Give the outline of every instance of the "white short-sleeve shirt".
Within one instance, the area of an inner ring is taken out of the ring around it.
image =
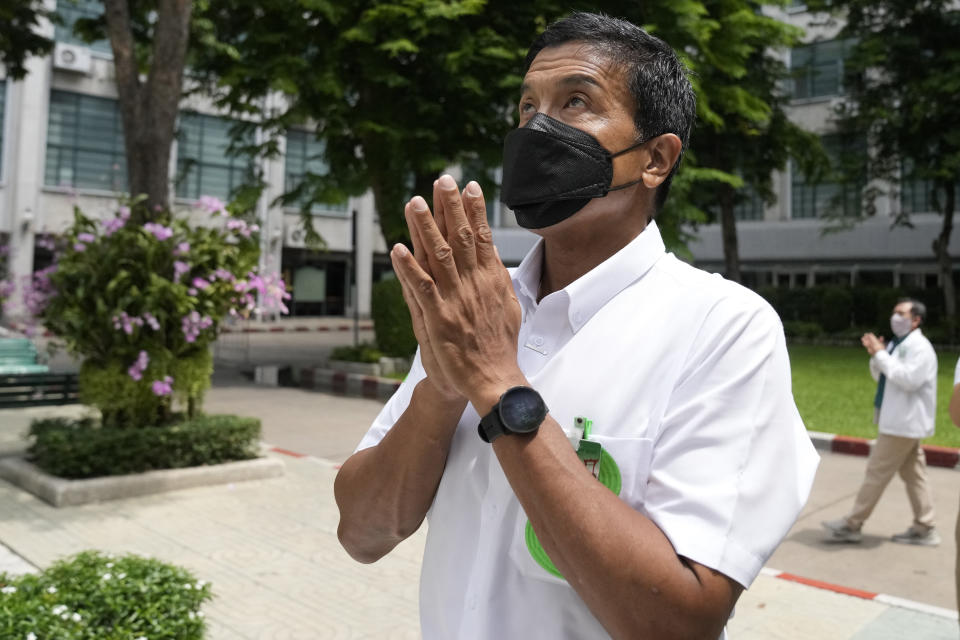
[[[565,429],[580,415],[593,421],[593,436],[616,463],[620,478],[620,498],[658,525],[679,554],[721,572],[748,587],[798,516],[812,486],[818,458],[793,402],[789,364],[781,323],[766,301],[743,287],[691,267],[666,253],[657,226],[653,222],[629,245],[571,285],[536,302],[543,245],[539,242],[511,275],[523,312],[518,355],[519,366],[544,398],[552,417]],[[489,445],[477,436],[478,414],[468,405],[460,420],[437,493],[427,516],[429,526],[422,569],[420,596],[422,634],[425,640],[519,638],[551,640],[609,637],[575,591],[536,560],[527,533],[527,519]],[[410,374],[361,442],[357,450],[377,444],[408,406],[414,386],[425,376],[418,358]]]

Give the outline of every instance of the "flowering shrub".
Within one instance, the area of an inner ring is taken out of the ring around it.
[[[148,640],[164,638],[199,640],[205,636],[205,623],[201,605],[212,597],[209,584],[198,580],[187,570],[156,560],[131,555],[117,557],[93,551],[87,551],[56,563],[40,574],[11,577],[0,572],[0,638],[11,640]]]
[[[83,358],[79,380],[81,400],[100,409],[104,426],[152,426],[169,422],[174,398],[186,406],[188,417],[195,416],[213,371],[210,348],[225,315],[250,313],[256,307],[258,294],[266,310],[287,312],[282,300],[289,298],[281,279],[256,273],[259,250],[256,226],[230,217],[222,203],[210,197],[201,203],[213,214],[225,218],[222,226],[196,227],[166,211],[131,217],[130,207],[122,206],[113,219],[94,221],[75,208],[74,224],[63,236],[55,264],[34,274],[24,293],[24,306],[65,343],[69,351]],[[140,226],[132,220],[148,218],[152,220]]]
[[[8,276],[7,270],[10,248],[0,233],[0,316],[2,316],[5,305],[7,301],[13,294],[15,287],[12,280]]]

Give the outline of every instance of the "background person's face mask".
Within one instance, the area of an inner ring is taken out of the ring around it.
[[[604,197],[610,191],[626,188],[641,181],[641,178],[615,187],[611,186],[613,175],[613,158],[636,148],[647,141],[643,140],[615,153],[608,152],[591,134],[537,112],[524,127],[513,130],[505,137],[501,193],[500,200],[515,212],[519,226],[529,229],[538,229],[550,226],[568,218],[581,209],[593,198]]]
[[[896,313],[891,316],[890,321],[891,330],[897,338],[901,338],[907,335],[910,331],[912,327],[912,317],[901,315]]]

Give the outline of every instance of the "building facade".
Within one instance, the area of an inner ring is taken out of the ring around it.
[[[109,43],[83,44],[72,33],[73,20],[97,15],[103,5],[95,0],[62,3],[63,26],[46,25],[44,32],[58,43],[52,57],[30,59],[27,78],[15,83],[0,70],[0,243],[9,246],[8,268],[15,282],[50,260],[43,238],[69,226],[75,204],[91,216],[111,217],[126,186],[124,149]],[[256,208],[262,229],[263,269],[280,270],[294,295],[289,306],[293,315],[369,315],[372,283],[391,272],[371,194],[312,208],[314,226],[328,244],[325,252],[307,250],[298,209],[272,205],[277,196],[295,187],[305,174],[324,172],[323,148],[310,130],[290,130],[280,142],[283,153],[279,158],[254,161],[227,153],[231,121],[202,99],[195,96],[182,104],[177,140],[171,152],[172,201],[177,209],[203,215],[192,206],[202,194],[226,199],[258,167],[269,184]],[[769,207],[753,198],[737,207],[740,256],[746,285],[811,286],[820,282],[935,287],[940,278],[930,244],[940,231],[941,218],[933,211],[926,185],[907,182],[876,200],[876,215],[846,231],[825,234],[824,214],[830,202],[854,209],[863,205],[860,185],[825,182],[810,185],[792,165],[772,176],[777,202]],[[794,75],[789,117],[822,137],[828,153],[839,154],[843,146],[834,134],[832,111],[843,95],[843,62],[850,45],[837,37],[840,27],[811,15],[800,2],[776,13],[782,20],[806,29],[805,44],[783,54]],[[518,264],[536,236],[518,227],[512,214],[489,193],[488,211],[499,251],[506,264]],[[719,224],[701,225],[690,247],[695,263],[708,270],[723,272],[723,250]],[[911,211],[914,228],[891,228],[892,217],[902,211]],[[465,166],[452,172],[463,181],[477,177]],[[954,255],[960,254],[960,234],[950,239]]]
[[[94,218],[113,217],[126,184],[125,153],[109,42],[83,43],[72,34],[72,23],[79,17],[96,17],[103,8],[98,0],[79,0],[75,3],[63,1],[58,9],[65,24],[44,26],[44,35],[55,38],[56,48],[52,56],[28,60],[29,74],[21,81],[13,82],[0,66],[0,245],[6,245],[8,278],[16,283],[51,260],[45,237],[61,232],[71,224],[75,205]],[[199,220],[204,214],[194,206],[201,194],[228,201],[231,191],[259,169],[268,185],[257,206],[263,246],[262,270],[279,270],[292,290],[291,313],[298,315],[350,315],[355,309],[363,318],[369,315],[372,283],[390,269],[371,194],[328,205],[314,205],[311,211],[314,227],[327,244],[324,252],[307,249],[298,206],[286,208],[272,204],[278,196],[295,187],[306,173],[324,173],[323,147],[310,130],[290,130],[279,142],[284,153],[276,159],[253,160],[228,153],[232,122],[202,98],[193,97],[182,104],[176,140],[171,151],[171,202],[176,210]],[[13,316],[18,312],[16,303],[10,306]]]

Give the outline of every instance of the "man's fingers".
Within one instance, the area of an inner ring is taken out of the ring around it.
[[[415,306],[423,313],[424,308],[437,308],[442,301],[436,284],[431,276],[421,268],[414,257],[404,245],[397,243],[391,251],[390,255],[394,270],[402,285],[416,305],[408,304],[412,313]]]
[[[466,216],[462,199],[456,183],[450,175],[444,175],[437,182],[434,200],[443,203],[443,210],[446,229],[445,237],[452,249],[457,266],[460,272],[466,272],[475,269],[477,262],[474,231]]]
[[[417,262],[425,272],[432,275],[426,250],[420,234],[419,226],[413,223],[413,218],[411,213],[412,201],[408,201],[404,209],[404,214],[413,247],[414,255]]]
[[[494,248],[492,234],[488,221],[485,201],[479,184],[472,180],[466,186],[463,192],[463,200],[469,222],[474,234],[477,258],[478,263],[482,266],[488,266],[492,264],[500,264]]]
[[[442,237],[447,238],[446,214],[445,213],[443,200],[440,196],[439,185],[438,187],[439,180],[435,180],[433,184],[433,207],[434,219]]]
[[[449,292],[455,290],[460,284],[459,276],[451,248],[441,234],[423,198],[416,195],[411,201],[410,206],[405,213],[408,225],[412,228],[416,227],[428,261],[429,269],[428,278],[431,274],[442,292]]]

